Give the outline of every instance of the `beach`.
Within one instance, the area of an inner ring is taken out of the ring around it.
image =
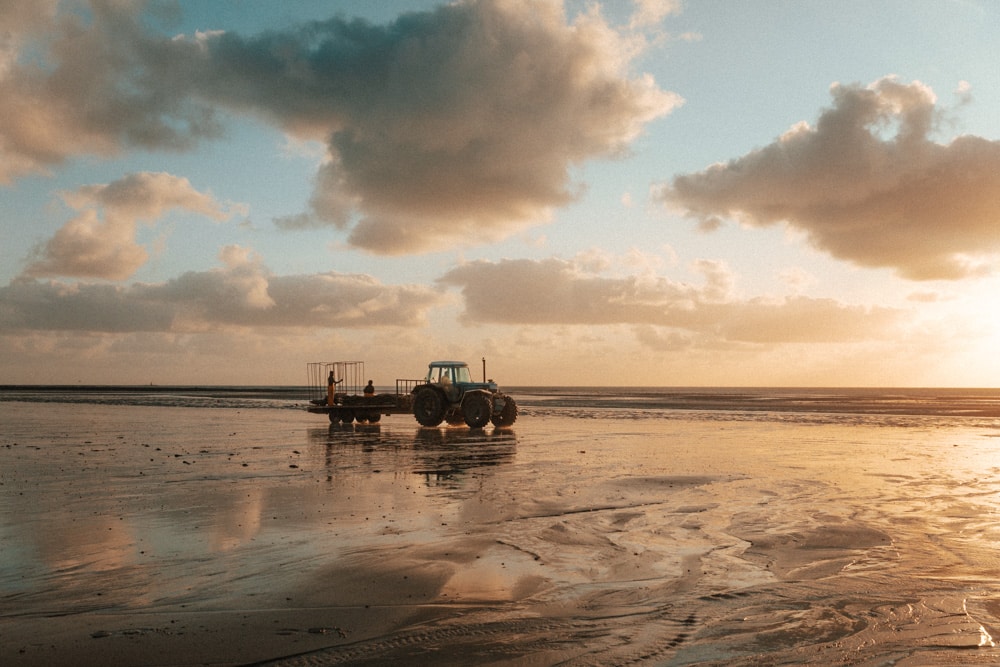
[[[745,411],[657,409],[645,405],[527,404],[511,429],[421,428],[405,414],[385,418],[378,424],[331,425],[321,416],[294,409],[0,401],[0,665],[168,665],[503,664],[520,665],[859,664],[863,665],[994,664],[1000,661],[1000,564],[1000,426],[985,418]]]

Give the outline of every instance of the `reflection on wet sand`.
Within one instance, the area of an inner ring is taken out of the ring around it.
[[[512,429],[425,428],[416,428],[413,432],[384,430],[380,424],[332,424],[327,428],[309,429],[308,436],[310,444],[325,447],[325,466],[328,473],[328,481],[333,481],[337,475],[376,471],[381,472],[387,465],[397,472],[406,470],[424,477],[428,484],[443,485],[456,482],[470,470],[513,462],[518,437]]]

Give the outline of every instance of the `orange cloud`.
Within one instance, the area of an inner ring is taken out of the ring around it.
[[[867,86],[835,84],[831,89],[833,106],[822,113],[814,127],[801,122],[768,146],[697,173],[676,176],[657,195],[663,203],[681,208],[707,231],[718,226],[723,218],[735,218],[750,226],[761,227],[784,223],[805,233],[812,244],[835,257],[866,267],[886,267],[911,280],[958,279],[990,272],[1000,246],[1000,143],[965,134],[944,145],[931,140],[940,111],[932,90],[917,81],[906,85],[889,76]]]
[[[230,245],[219,254],[224,266],[213,270],[187,273],[163,283],[122,286],[105,284],[42,282],[21,277],[0,289],[0,332],[60,330],[107,332],[155,331],[172,332],[195,332],[246,327],[275,327],[292,329],[420,326],[426,323],[426,311],[442,302],[443,296],[432,288],[413,285],[384,285],[370,276],[332,272],[310,275],[274,276],[250,250]]]
[[[705,280],[702,285],[675,282],[661,276],[613,277],[589,271],[576,262],[552,258],[545,260],[474,261],[452,269],[439,282],[460,288],[465,302],[464,319],[477,323],[532,324],[636,325],[640,341],[654,347],[661,341],[707,344],[712,341],[755,343],[804,342],[840,342],[886,338],[893,332],[903,313],[897,309],[848,305],[833,300],[803,297],[737,299],[732,292],[733,277],[722,263],[702,261],[694,264]]]
[[[62,227],[39,250],[40,257],[26,268],[24,275],[29,277],[66,276],[120,280],[128,278],[148,260],[148,252],[135,241],[137,222],[154,221],[171,209],[185,209],[220,221],[233,215],[210,196],[195,190],[187,179],[164,173],[144,172],[130,175],[110,184],[86,186],[62,195],[66,203],[81,212]]]

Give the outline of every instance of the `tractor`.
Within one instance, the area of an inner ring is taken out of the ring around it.
[[[482,428],[489,422],[498,427],[506,427],[514,423],[518,413],[517,406],[513,398],[500,392],[496,383],[485,378],[485,363],[484,359],[484,382],[473,382],[467,363],[454,361],[434,361],[430,363],[426,378],[413,389],[413,413],[417,421],[424,427],[436,427],[443,421],[453,425],[464,423],[473,428]]]

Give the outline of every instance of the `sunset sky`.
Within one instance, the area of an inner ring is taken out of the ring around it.
[[[309,361],[363,360],[377,385],[421,375],[430,359],[488,359],[490,375],[504,385],[799,386],[1000,386],[1000,3],[984,0],[785,1],[645,0],[611,2],[514,0],[336,2],[332,0],[249,1],[0,0],[0,383],[303,384]]]

